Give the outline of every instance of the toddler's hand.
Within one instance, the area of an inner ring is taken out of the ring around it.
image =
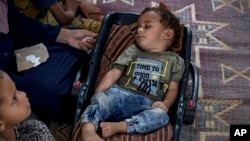
[[[157,101],[153,103],[152,106],[154,108],[160,108],[167,112],[168,112],[169,109],[168,108],[162,101]]]

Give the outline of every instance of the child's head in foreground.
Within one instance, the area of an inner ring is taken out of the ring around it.
[[[181,30],[180,23],[177,17],[170,11],[165,8],[155,7],[148,7],[150,8],[145,8],[142,12],[137,22],[138,26],[137,30],[136,41],[137,45],[143,50],[148,51],[159,52],[169,50],[169,51],[173,51],[177,48],[179,47],[179,42]]]
[[[31,111],[30,104],[28,99],[25,93],[16,89],[16,87],[14,83],[7,73],[3,72],[5,71],[0,70],[0,133],[3,131],[13,127],[17,124],[21,122],[26,119],[30,115]]]

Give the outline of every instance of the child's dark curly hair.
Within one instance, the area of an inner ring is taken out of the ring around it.
[[[147,12],[152,11],[156,12],[161,17],[161,21],[160,21],[164,26],[166,28],[170,28],[174,30],[174,36],[172,40],[172,44],[168,50],[173,51],[177,51],[180,46],[181,29],[180,22],[178,18],[169,10],[165,8],[157,7],[147,7],[149,8],[145,8],[141,13],[141,15]]]

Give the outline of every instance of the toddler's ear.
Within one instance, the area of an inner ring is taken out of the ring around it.
[[[173,38],[174,36],[174,30],[172,29],[167,29],[165,30],[164,39],[168,40]]]

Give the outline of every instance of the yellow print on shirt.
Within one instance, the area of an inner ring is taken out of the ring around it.
[[[141,58],[137,58],[135,61],[130,63],[129,68],[128,66],[127,76],[130,76],[130,78],[127,82],[125,86],[130,88],[139,90],[144,93],[154,95],[156,96],[157,90],[160,89],[166,91],[166,90],[168,87],[168,85],[164,83],[161,82],[161,78],[166,77],[166,73],[168,65],[168,61],[164,60],[157,60]],[[135,85],[136,87],[136,88],[134,87]]]

